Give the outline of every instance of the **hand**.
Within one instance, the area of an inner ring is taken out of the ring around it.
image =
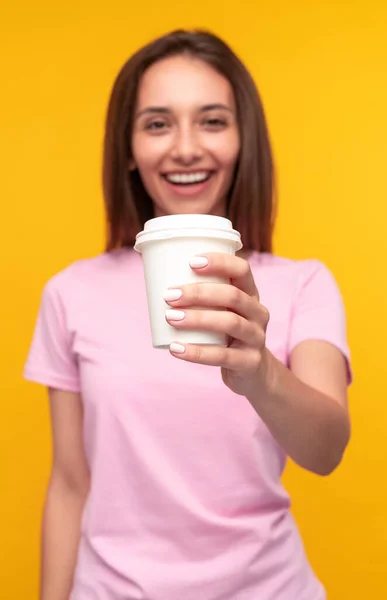
[[[223,380],[226,385],[237,394],[247,395],[250,390],[266,383],[268,374],[268,352],[265,345],[266,331],[269,319],[268,310],[259,302],[259,295],[248,262],[242,258],[219,253],[212,253],[192,258],[189,265],[199,274],[220,276],[230,280],[230,284],[206,283],[189,284],[167,290],[164,298],[173,310],[166,310],[166,318],[169,324],[177,329],[202,330],[226,334],[229,340],[228,347],[193,345],[171,344],[170,351],[173,356],[185,361],[221,367]],[[171,299],[173,295],[180,296],[176,300]],[[191,306],[200,307],[201,310],[192,309]]]

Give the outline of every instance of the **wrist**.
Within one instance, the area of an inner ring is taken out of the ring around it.
[[[278,386],[279,374],[280,367],[283,366],[266,347],[262,355],[262,361],[260,369],[249,392],[246,396],[249,401],[256,407],[262,403],[267,403],[271,398],[275,396],[275,391]]]

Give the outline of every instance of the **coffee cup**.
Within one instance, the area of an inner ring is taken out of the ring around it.
[[[231,221],[223,217],[202,214],[194,215],[177,214],[149,219],[144,226],[144,230],[137,235],[134,249],[142,255],[149,315],[153,347],[158,348],[168,348],[172,342],[206,345],[227,345],[226,336],[214,332],[195,330],[179,330],[169,325],[165,318],[165,312],[168,307],[163,299],[163,295],[168,288],[193,283],[229,283],[229,281],[219,277],[202,275],[191,268],[189,262],[192,257],[206,253],[222,253],[233,255],[242,248],[240,233],[233,229]]]

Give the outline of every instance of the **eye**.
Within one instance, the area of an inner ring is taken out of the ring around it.
[[[161,131],[167,127],[167,123],[164,121],[159,119],[150,122],[145,125],[145,129],[149,131],[157,132]]]
[[[205,120],[205,125],[209,127],[211,129],[221,129],[227,126],[227,122],[225,119],[218,117],[210,117]]]

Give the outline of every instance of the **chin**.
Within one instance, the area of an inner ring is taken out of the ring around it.
[[[224,203],[215,203],[201,202],[197,200],[193,201],[184,201],[177,203],[166,204],[162,206],[155,206],[155,216],[179,214],[210,214],[218,216],[225,216],[226,210]]]

